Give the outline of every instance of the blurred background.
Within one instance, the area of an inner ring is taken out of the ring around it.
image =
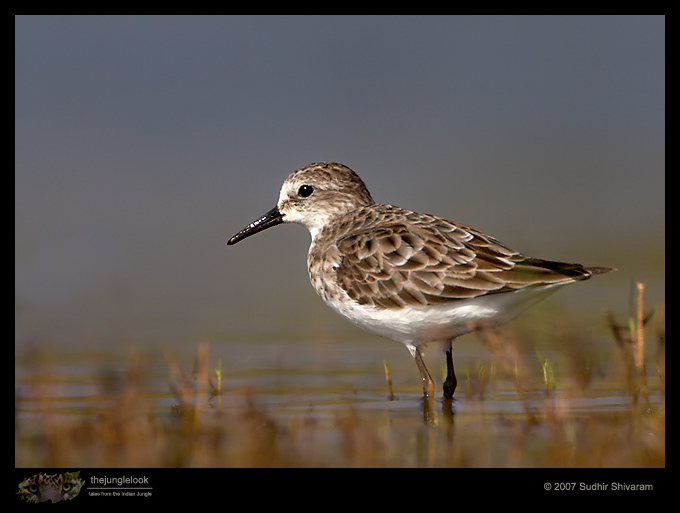
[[[512,248],[537,257],[619,268],[617,273],[562,290],[550,299],[553,305],[598,316],[604,308],[625,312],[632,280],[644,281],[649,304],[665,301],[665,19],[661,16],[544,17],[528,16],[373,17],[369,16],[16,16],[15,21],[15,351],[36,343],[59,347],[95,348],[150,344],[190,345],[255,336],[294,338],[315,332],[360,334],[323,304],[308,283],[306,262],[309,234],[300,226],[281,226],[228,248],[228,238],[275,205],[281,184],[289,173],[312,162],[339,161],[361,175],[376,200],[434,214],[484,230]]]

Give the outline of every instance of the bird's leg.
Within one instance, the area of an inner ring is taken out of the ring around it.
[[[424,395],[429,398],[434,397],[435,391],[435,383],[428,371],[424,363],[420,349],[416,346],[407,346],[415,360],[422,379]]]
[[[448,340],[448,345],[446,350],[447,372],[447,376],[443,384],[443,389],[444,397],[450,399],[452,398],[456,388],[457,384],[457,380],[455,374],[453,363],[452,346],[452,340]]]

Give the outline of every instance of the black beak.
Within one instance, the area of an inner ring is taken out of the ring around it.
[[[280,213],[277,207],[275,207],[259,218],[250,224],[228,240],[227,244],[232,245],[248,237],[268,228],[275,226],[283,222],[283,214]]]

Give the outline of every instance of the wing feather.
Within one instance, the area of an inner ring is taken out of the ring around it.
[[[339,285],[351,298],[359,303],[390,309],[409,305],[418,308],[433,304],[439,304],[496,293],[513,291],[529,287],[565,283],[590,277],[591,271],[577,264],[566,264],[529,258],[509,249],[496,240],[468,227],[425,214],[419,214],[387,205],[371,205],[371,215],[367,217],[358,212],[342,225],[344,232],[335,244],[339,261],[334,267]]]

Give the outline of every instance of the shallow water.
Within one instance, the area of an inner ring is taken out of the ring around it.
[[[595,364],[594,376],[585,388],[574,384],[578,380],[566,372],[560,356],[547,352],[556,370],[555,385],[547,390],[536,355],[526,354],[520,394],[514,381],[499,368],[495,357],[478,344],[464,344],[455,352],[459,384],[454,402],[423,399],[415,364],[401,345],[362,339],[336,342],[263,340],[208,344],[171,351],[84,352],[18,353],[15,365],[16,428],[15,466],[405,466],[663,466],[665,462],[665,393],[652,368],[648,377],[648,406],[634,399],[624,383],[614,351]],[[426,354],[427,364],[440,385],[443,372],[443,355],[436,349]],[[606,445],[617,436],[636,450],[593,452],[592,443]],[[641,437],[635,426],[642,422],[650,423],[651,438],[631,444],[630,437]],[[387,364],[394,392],[391,397],[383,368]],[[213,440],[210,450],[200,450],[206,439]],[[221,385],[215,370],[221,365]],[[196,365],[199,352],[204,365]]]

